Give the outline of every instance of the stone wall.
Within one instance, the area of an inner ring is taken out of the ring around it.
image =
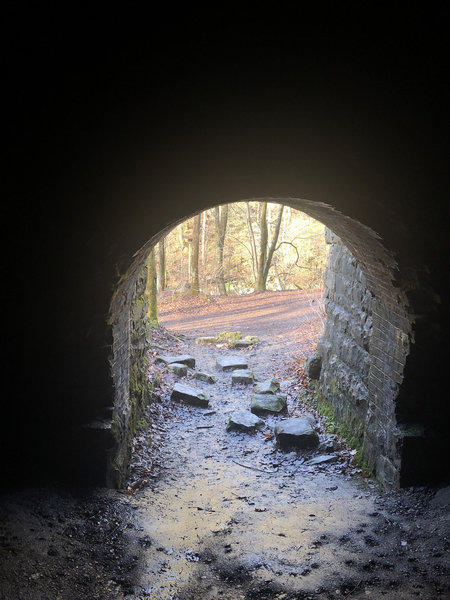
[[[329,260],[325,276],[327,317],[325,331],[318,348],[323,364],[320,380],[320,390],[325,399],[332,405],[337,419],[357,438],[363,449],[365,459],[379,480],[386,486],[398,486],[401,480],[403,439],[406,435],[397,424],[396,403],[402,384],[404,370],[410,350],[411,324],[405,316],[407,307],[400,304],[399,298],[389,297],[375,292],[355,258],[339,238],[327,230],[327,240],[330,245]]]
[[[131,277],[124,277],[114,296],[111,304],[110,321],[113,332],[113,342],[111,346],[110,364],[114,387],[114,392],[110,405],[105,407],[98,417],[82,427],[81,439],[77,443],[84,451],[80,461],[84,482],[93,482],[115,488],[122,487],[126,479],[131,453],[133,435],[144,408],[151,398],[151,385],[147,379],[150,328],[147,314],[148,303],[145,291],[147,276],[147,267],[142,267],[138,273]]]

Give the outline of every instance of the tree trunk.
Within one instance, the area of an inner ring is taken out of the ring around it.
[[[259,218],[260,236],[260,241],[259,250],[256,263],[257,273],[255,284],[256,291],[266,291],[267,280],[280,231],[284,207],[280,206],[279,212],[274,226],[270,245],[268,248],[268,235],[267,212],[267,202],[261,203]]]
[[[228,218],[228,205],[217,207],[215,207],[215,257],[216,279],[216,284],[218,294],[226,295],[226,289],[224,277],[223,258],[225,237]]]
[[[149,298],[149,306],[148,315],[152,326],[158,327],[157,300],[157,278],[156,265],[155,252],[153,248],[149,255],[148,262],[148,268],[147,291]]]
[[[270,246],[267,252],[263,271],[264,285],[266,285],[268,275],[272,262],[273,257],[278,239],[280,231],[282,218],[283,214],[283,207],[281,204],[275,225]]]
[[[200,236],[200,215],[196,215],[193,220],[192,248],[191,259],[191,269],[190,292],[193,295],[198,295],[200,290],[199,279],[199,258]]]
[[[268,232],[267,221],[267,202],[261,203],[259,219],[260,235],[260,243],[257,261],[257,275],[255,287],[257,291],[266,291],[266,281],[267,277],[264,277],[264,269],[266,261],[267,251]]]
[[[158,280],[159,291],[162,291],[166,289],[167,282],[166,277],[166,272],[165,249],[165,242],[164,237],[158,244],[159,263],[158,268],[159,273]]]

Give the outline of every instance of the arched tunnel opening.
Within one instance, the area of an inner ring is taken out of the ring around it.
[[[361,455],[372,473],[386,487],[417,485],[432,480],[427,458],[438,443],[435,432],[430,427],[428,406],[419,403],[411,389],[405,376],[408,362],[414,354],[416,314],[412,314],[407,292],[417,284],[399,273],[395,259],[384,247],[377,233],[358,222],[341,214],[329,205],[293,198],[261,198],[252,201],[279,203],[302,211],[327,226],[327,240],[332,249],[325,277],[327,301],[325,331],[317,349],[322,365],[318,393],[330,408],[333,416],[360,445]],[[109,450],[107,479],[112,486],[122,486],[125,480],[131,448],[130,438],[148,393],[144,391],[146,330],[133,315],[136,303],[142,304],[142,280],[149,251],[167,232],[162,232],[137,251],[132,267],[115,293],[111,309],[114,344],[125,357],[122,362],[118,354],[112,358],[112,375],[115,380],[115,402],[112,419],[116,436],[114,450]],[[127,362],[137,347],[140,358],[136,364]],[[141,291],[136,298],[136,283],[141,276]],[[129,344],[130,353],[123,353],[124,341]]]

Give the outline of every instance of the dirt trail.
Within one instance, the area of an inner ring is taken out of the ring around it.
[[[302,347],[298,334],[301,320],[317,319],[309,300],[303,296],[304,305],[296,306],[300,293],[261,296],[262,304],[256,307],[244,299],[231,301],[229,311],[173,314],[160,320],[186,335],[185,341],[172,348],[175,354],[192,354],[196,359],[196,369],[213,373],[218,381],[213,385],[192,380],[192,371],[184,380],[207,392],[210,399],[210,409],[195,408],[167,399],[173,384],[178,378],[166,372],[161,404],[170,405],[171,420],[158,456],[161,472],[149,488],[135,494],[132,501],[138,512],[147,542],[137,597],[157,600],[270,599],[365,597],[383,597],[400,599],[445,597],[443,561],[438,555],[433,559],[440,581],[429,582],[415,563],[425,560],[417,540],[415,524],[400,526],[388,507],[386,497],[374,482],[363,478],[341,463],[312,467],[304,466],[305,459],[319,452],[280,452],[270,434],[280,417],[267,417],[265,427],[254,435],[226,431],[227,418],[234,408],[248,408],[251,388],[231,385],[231,372],[219,372],[215,367],[216,356],[238,354],[246,357],[250,368],[260,380],[276,375],[283,382],[281,391],[288,395],[289,416],[299,414],[304,410],[297,402],[297,390],[286,351]],[[232,350],[226,347],[195,345],[194,337],[210,336],[228,328],[260,337],[260,343],[249,350]],[[412,499],[411,515],[418,516],[427,496],[423,494]]]
[[[296,399],[301,386],[297,359],[310,353],[321,330],[321,314],[310,296],[297,291],[232,298],[166,300],[161,309],[162,323],[187,337],[177,342],[163,327],[155,332],[150,376],[161,383],[147,412],[148,425],[136,436],[128,489],[122,490],[61,490],[45,488],[0,494],[0,600],[9,600],[235,600],[338,600],[342,598],[404,600],[414,598],[429,600],[450,598],[450,527],[447,492],[424,488],[385,493],[373,482],[362,478],[351,464],[351,451],[344,447],[337,450],[338,463],[308,468],[304,461],[314,452],[280,452],[270,434],[278,417],[265,418],[266,425],[254,435],[225,431],[226,422],[233,407],[249,407],[250,388],[231,385],[231,374],[215,370],[215,356],[239,353],[244,356],[259,379],[275,375],[282,381],[290,415],[300,414],[304,409]],[[213,372],[217,379],[214,385],[194,381],[190,372],[185,380],[210,394],[210,409],[193,408],[169,398],[177,378],[153,358],[160,353],[192,353],[199,369]],[[245,334],[258,335],[260,343],[247,351],[196,345],[193,338],[238,328]],[[320,416],[316,415],[321,439],[325,436]]]

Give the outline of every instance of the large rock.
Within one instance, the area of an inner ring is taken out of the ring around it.
[[[285,448],[289,447],[306,448],[315,448],[319,443],[319,437],[306,419],[302,418],[291,418],[278,423],[275,428],[275,435],[280,447]]]
[[[281,412],[286,409],[286,397],[281,395],[267,394],[254,394],[251,398],[251,412],[255,414],[259,414],[272,413],[276,414]]]
[[[182,383],[176,383],[173,389],[171,396],[172,399],[180,399],[185,401],[190,405],[203,407],[205,408],[209,406],[209,402],[207,394],[202,391],[189,386]]]
[[[170,364],[177,363],[186,365],[191,368],[195,368],[195,358],[191,356],[187,355],[172,356],[164,355],[160,355],[156,357],[156,362],[162,362],[166,364]]]
[[[206,383],[213,384],[217,381],[213,375],[203,372],[194,372],[194,374],[193,375],[195,379],[205,382]]]
[[[250,370],[246,369],[235,369],[232,374],[232,384],[252,384],[254,381],[254,375]]]
[[[280,389],[280,385],[277,379],[268,379],[259,383],[255,386],[254,391],[257,394],[274,394]]]
[[[216,359],[216,366],[223,371],[233,370],[238,369],[248,369],[248,364],[246,360],[238,356],[221,356]]]
[[[306,359],[305,364],[305,370],[308,377],[314,380],[318,380],[319,379],[322,366],[322,357],[318,354],[316,354]]]
[[[168,366],[169,370],[173,372],[175,374],[179,376],[186,376],[187,374],[188,367],[186,365],[179,363],[170,363]]]
[[[246,431],[251,431],[260,426],[264,424],[264,421],[249,411],[242,409],[241,410],[237,410],[230,415],[227,426],[227,430],[231,430],[234,429]]]

